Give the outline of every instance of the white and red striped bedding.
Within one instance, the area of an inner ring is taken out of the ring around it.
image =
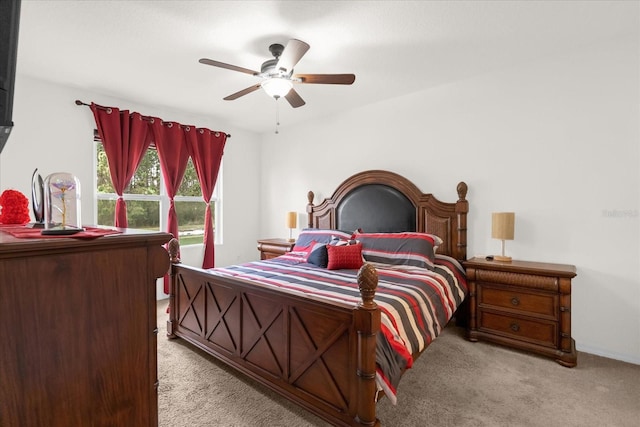
[[[373,263],[378,273],[378,286],[374,300],[381,309],[381,330],[377,342],[377,383],[395,405],[396,399],[396,389],[403,369],[411,367],[413,360],[411,355],[420,352],[435,339],[451,318],[467,293],[467,287],[463,268],[455,259],[437,254],[433,271],[428,269]],[[357,304],[361,299],[356,279],[357,270],[329,270],[282,256],[271,259],[209,270],[212,274],[245,279],[303,294],[312,294],[317,297]]]

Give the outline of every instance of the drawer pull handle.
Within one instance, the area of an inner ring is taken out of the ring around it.
[[[519,331],[520,327],[517,323],[511,323],[510,328],[512,331],[517,332]]]
[[[513,297],[511,300],[511,304],[515,306],[518,306],[520,302],[518,298],[517,297]]]

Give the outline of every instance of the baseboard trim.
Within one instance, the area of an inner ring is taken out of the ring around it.
[[[595,347],[581,345],[577,347],[577,351],[616,360],[638,365],[640,365],[640,357],[635,356],[626,354],[622,354],[613,352],[599,348]],[[578,365],[579,363],[579,355],[578,357]]]

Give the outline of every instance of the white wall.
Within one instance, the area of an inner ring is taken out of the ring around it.
[[[316,202],[330,195],[337,185],[352,174],[366,169],[387,169],[404,175],[422,189],[445,201],[456,201],[456,183],[463,179],[469,186],[469,256],[500,252],[500,243],[490,238],[490,213],[505,210],[516,211],[516,239],[507,243],[507,253],[518,259],[574,264],[579,272],[572,285],[572,333],[580,350],[640,364],[639,175],[639,43],[637,37],[610,42],[536,62],[379,103],[343,115],[289,128],[282,127],[279,135],[264,135],[262,188],[266,215],[262,224],[263,237],[286,236],[285,211],[296,210],[304,220],[307,190],[316,191]]]
[[[31,175],[36,167],[43,178],[50,173],[62,171],[73,173],[79,178],[82,188],[82,210],[83,224],[93,224],[95,202],[94,181],[95,171],[93,145],[93,131],[95,124],[92,113],[88,107],[74,105],[75,99],[118,107],[169,120],[227,132],[233,136],[227,142],[223,159],[223,244],[216,246],[216,265],[221,266],[257,259],[256,239],[260,237],[257,216],[260,198],[258,185],[260,170],[260,147],[257,134],[230,127],[212,117],[197,116],[135,103],[69,87],[57,85],[17,74],[13,115],[14,129],[0,157],[0,189],[14,188],[30,198]],[[198,265],[202,263],[202,244],[182,250],[183,263]]]

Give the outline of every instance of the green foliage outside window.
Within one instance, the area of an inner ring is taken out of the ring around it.
[[[153,230],[159,230],[160,226],[159,201],[151,201],[129,200],[126,201],[127,209],[127,219],[129,228]],[[115,208],[116,200],[98,200],[98,224],[110,226],[114,226]]]

